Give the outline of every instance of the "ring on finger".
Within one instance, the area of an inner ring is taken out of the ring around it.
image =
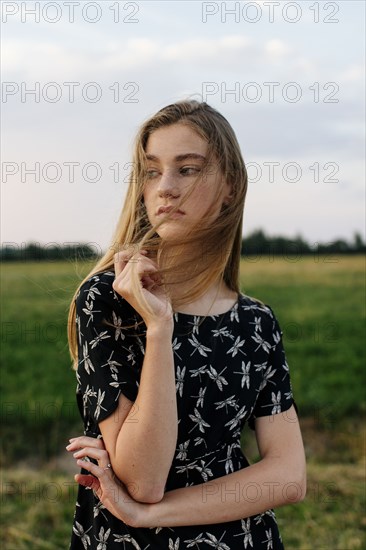
[[[102,469],[105,470],[111,469],[111,465],[109,462],[108,465],[104,468]]]

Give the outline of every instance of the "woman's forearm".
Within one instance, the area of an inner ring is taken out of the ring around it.
[[[116,474],[126,484],[131,495],[136,500],[150,498],[158,500],[163,497],[165,485],[176,447],[178,426],[175,381],[174,361],[171,340],[171,333],[163,327],[156,328],[147,331],[145,356],[141,376],[138,395],[130,415],[125,420],[117,437],[113,467]]]
[[[171,527],[206,524],[212,524],[232,521],[262,513],[272,508],[302,500],[305,495],[305,472],[300,468],[292,469],[281,463],[280,459],[268,458],[248,467],[206,483],[174,490],[166,492],[162,500],[155,504],[146,505],[142,519],[136,527]]]

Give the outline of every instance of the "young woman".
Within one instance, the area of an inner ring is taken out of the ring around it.
[[[282,550],[283,546],[272,508],[302,500],[305,494],[305,458],[279,324],[271,308],[239,291],[239,271],[243,210],[248,178],[236,136],[226,119],[206,103],[183,101],[165,107],[143,125],[136,140],[131,181],[112,247],[78,288],[70,310],[70,348],[77,367],[77,397],[86,435],[72,439],[67,449],[73,453],[83,471],[75,476],[79,486],[71,545],[71,549],[118,549],[169,550],[217,548],[221,550],[245,548]],[[246,422],[255,431],[261,460],[251,466],[241,451],[240,436]]]

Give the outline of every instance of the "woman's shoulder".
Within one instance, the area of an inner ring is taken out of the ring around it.
[[[76,303],[84,302],[93,302],[97,303],[103,301],[117,304],[121,304],[123,299],[113,290],[113,283],[115,276],[114,270],[103,270],[105,271],[98,272],[88,277],[80,286],[76,296]]]
[[[77,315],[82,315],[82,311],[88,315],[91,311],[109,318],[117,319],[120,317],[124,319],[131,319],[135,322],[137,318],[136,312],[126,300],[113,289],[113,283],[115,278],[115,274],[114,270],[109,269],[94,274],[89,277],[81,284],[75,299]]]
[[[261,319],[262,324],[266,324],[269,329],[273,329],[277,323],[276,316],[271,306],[252,296],[242,293],[239,297],[238,305],[240,310],[243,312],[250,313],[254,318]]]
[[[91,275],[86,279],[82,283],[79,288],[79,294],[92,289],[96,289],[96,293],[99,294],[100,292],[107,293],[112,289],[113,290],[112,286],[115,276],[114,270],[105,270]]]
[[[238,303],[241,308],[246,311],[251,310],[255,312],[262,313],[267,315],[273,318],[273,310],[268,304],[263,302],[259,299],[255,297],[242,293],[239,296],[239,301]]]

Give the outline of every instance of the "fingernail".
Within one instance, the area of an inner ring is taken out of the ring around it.
[[[69,441],[71,442],[75,441],[76,438],[70,438]]]

